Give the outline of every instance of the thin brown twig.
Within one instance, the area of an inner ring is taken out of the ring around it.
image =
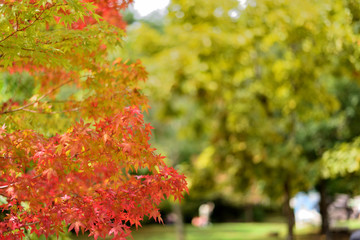
[[[20,159],[25,157],[12,157],[14,156],[8,157],[0,156],[0,159]]]
[[[16,20],[16,31],[18,31],[19,27],[18,14],[18,13],[15,14]]]
[[[23,31],[30,27],[36,22],[40,19],[41,15],[46,11],[44,10],[50,9],[48,8],[46,9],[45,9],[41,12],[40,13],[36,18],[35,16],[35,20],[28,25],[20,29],[17,28],[17,29],[7,36],[5,37],[1,40],[0,41],[1,42],[5,41],[6,40],[14,35],[18,32]]]
[[[71,41],[78,38],[74,37],[72,38],[65,38],[58,41],[52,42],[49,40],[45,41],[47,42],[40,41],[42,40],[37,40],[37,43],[45,45],[55,44],[62,43],[66,41]]]
[[[14,182],[16,183],[12,183],[7,185],[0,186],[0,189],[4,189],[12,186],[20,182]],[[43,174],[40,174],[35,176],[31,179],[35,179],[41,176]]]
[[[38,50],[27,48],[21,47],[20,49],[25,51],[38,52],[45,53],[49,53],[46,51],[42,50]],[[14,49],[16,49],[16,47],[15,47],[0,45],[1,48]]]
[[[38,111],[25,108],[21,110],[33,113],[50,114],[64,113],[67,112],[75,112],[80,110],[82,108],[76,108],[60,111],[49,111],[51,112]]]
[[[41,16],[42,16],[44,12],[54,7],[54,6],[58,6],[60,5],[53,4],[48,7],[44,9],[36,16],[35,17],[34,21],[33,21],[27,25],[22,28],[19,29],[18,26],[15,31],[12,32],[12,33],[0,40],[0,42],[2,42],[13,36],[18,32],[23,31],[32,26],[36,22],[40,20],[41,20]]]
[[[68,83],[74,80],[72,79],[70,79],[66,81],[51,89],[46,93],[43,95],[38,99],[34,101],[24,105],[24,106],[14,109],[2,112],[0,112],[0,115],[7,114],[23,110],[37,103],[43,99],[47,96],[49,95],[59,88]]]

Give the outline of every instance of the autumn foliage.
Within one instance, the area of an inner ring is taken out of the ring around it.
[[[187,190],[185,177],[165,165],[163,156],[156,153],[149,143],[151,132],[151,126],[144,122],[142,113],[147,107],[147,100],[141,93],[138,83],[146,79],[146,73],[139,62],[129,63],[120,59],[108,60],[109,48],[121,45],[124,25],[119,10],[125,8],[131,1],[119,1],[115,0],[51,1],[44,0],[20,1],[2,0],[0,7],[0,71],[12,74],[29,74],[39,87],[37,93],[27,100],[20,102],[11,99],[1,105],[0,114],[3,125],[0,129],[0,195],[7,200],[0,207],[5,216],[0,222],[0,239],[23,239],[25,230],[47,236],[60,233],[67,224],[78,233],[80,230],[89,232],[96,238],[111,235],[118,239],[123,239],[130,234],[130,226],[141,226],[141,220],[146,216],[162,222],[157,206],[166,197],[172,196],[176,199],[181,199],[183,191]],[[44,115],[49,117],[62,116],[71,122],[71,127],[65,131],[47,137],[33,129],[26,129],[21,125],[30,118],[35,121]],[[81,97],[69,96],[66,100],[56,101],[57,93],[66,86],[75,88],[82,93]],[[9,122],[14,121],[15,114],[18,121],[16,127],[8,127]]]

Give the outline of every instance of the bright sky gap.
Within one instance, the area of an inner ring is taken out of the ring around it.
[[[154,11],[166,8],[169,5],[170,1],[171,0],[135,0],[133,6],[135,10],[139,13],[141,17],[143,17],[149,14]],[[241,5],[245,5],[246,0],[239,0],[239,2]]]

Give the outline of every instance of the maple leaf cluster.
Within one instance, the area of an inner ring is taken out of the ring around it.
[[[26,73],[32,76],[39,88],[39,93],[22,102],[10,100],[1,105],[0,116],[10,116],[14,114],[25,122],[29,113],[35,121],[40,114],[61,114],[73,122],[71,128],[64,132],[48,137],[32,129],[17,128],[9,130],[5,121],[12,118],[1,118],[5,123],[0,130],[0,196],[5,199],[0,207],[5,216],[0,222],[0,239],[23,239],[25,229],[32,233],[47,236],[60,233],[66,224],[77,233],[87,231],[96,238],[113,235],[115,239],[125,239],[130,233],[131,226],[141,226],[141,220],[146,216],[162,222],[157,206],[166,197],[173,196],[175,200],[183,198],[183,192],[187,190],[185,177],[166,165],[163,156],[156,153],[149,143],[152,127],[144,121],[142,113],[147,107],[147,100],[141,93],[138,83],[146,80],[146,72],[140,62],[128,63],[120,59],[113,61],[107,60],[108,47],[121,44],[124,25],[118,10],[125,8],[131,1],[119,1],[115,0],[51,1],[43,0],[21,1],[1,0],[0,15],[6,19],[4,32],[0,38],[0,71],[12,74]],[[56,94],[65,86],[71,86],[83,92],[81,98],[70,97],[60,103],[56,103]],[[148,174],[139,175],[139,170],[147,169]]]
[[[125,0],[121,1],[115,0],[84,0],[84,2],[90,2],[97,6],[95,13],[102,17],[106,21],[111,24],[123,29],[125,29],[126,25],[122,18],[122,15],[118,12],[121,10],[126,8],[129,4],[133,2],[133,0]],[[81,29],[90,24],[95,24],[97,21],[93,17],[89,16],[84,19],[84,21],[79,21],[73,24],[72,27],[76,29]]]

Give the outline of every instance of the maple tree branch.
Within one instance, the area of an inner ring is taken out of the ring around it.
[[[46,102],[56,104],[71,103],[79,103],[83,101],[73,100],[50,100]]]
[[[68,83],[74,80],[72,79],[70,79],[66,81],[51,89],[48,92],[43,95],[38,99],[34,101],[24,105],[24,106],[14,109],[2,112],[0,112],[0,115],[8,114],[11,113],[23,110],[37,103],[43,99],[47,96],[54,92],[56,90]]]
[[[18,14],[18,13],[15,14],[16,20],[16,31],[18,31],[19,27]]]
[[[52,111],[50,112],[38,111],[25,108],[21,110],[33,113],[50,114],[64,113],[67,112],[75,112],[80,110],[82,108],[76,108],[60,111]]]
[[[4,189],[12,186],[20,182],[16,182],[6,185],[0,186],[0,189]],[[34,179],[35,179],[41,176],[43,174],[38,174],[40,175],[37,175],[31,178]]]
[[[8,157],[0,156],[0,158],[5,159],[20,159],[24,157]]]
[[[2,42],[6,40],[14,35],[18,32],[23,31],[32,26],[34,23],[38,21],[43,13],[46,9],[44,9],[36,18],[35,16],[35,20],[28,25],[20,29],[17,28],[16,30],[7,36],[5,37],[1,40],[0,41],[1,42]]]
[[[45,42],[41,42],[39,39],[38,42],[45,45],[55,44],[62,43],[66,41],[71,41],[76,39],[78,38],[75,37],[71,38],[65,38],[61,40],[53,42],[49,41],[49,40]]]
[[[49,53],[46,51],[42,50],[38,50],[27,48],[21,47],[20,49],[25,51],[38,52],[45,53]],[[0,47],[10,49],[16,49],[16,47],[15,47],[0,45]],[[22,56],[25,57],[27,56]]]
[[[18,25],[18,21],[16,16],[17,25],[16,30],[12,32],[12,33],[0,40],[0,42],[3,42],[9,38],[13,36],[17,33],[21,31],[25,31],[25,30],[33,25],[34,25],[34,23],[40,20],[41,20],[41,16],[42,16],[44,12],[50,9],[55,6],[59,6],[60,5],[53,4],[48,7],[44,9],[36,16],[35,17],[34,21],[33,21],[27,25],[22,28],[19,29]]]

